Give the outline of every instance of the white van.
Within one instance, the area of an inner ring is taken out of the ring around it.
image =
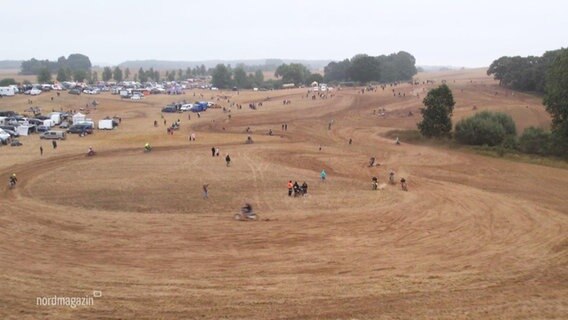
[[[66,138],[66,132],[62,131],[47,131],[40,134],[40,139],[46,139],[65,140]]]

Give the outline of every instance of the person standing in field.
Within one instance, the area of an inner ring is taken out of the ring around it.
[[[211,148],[212,156],[213,157],[215,157],[215,154],[216,148],[214,147]]]
[[[322,182],[325,182],[327,175],[325,171],[326,170],[322,170],[320,174],[320,179],[321,177]]]
[[[292,195],[293,188],[293,184],[291,180],[290,179],[287,185],[288,189],[288,196],[291,197]]]
[[[203,197],[204,199],[208,199],[208,186],[210,185],[206,184],[203,184]]]
[[[44,155],[43,154],[43,146],[40,146],[40,156]]]
[[[52,142],[53,149],[56,149],[57,147],[57,143],[54,139]]]
[[[231,159],[228,153],[225,159],[226,161],[226,166],[229,167],[230,165]]]

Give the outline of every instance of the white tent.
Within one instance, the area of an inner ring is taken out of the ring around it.
[[[21,125],[16,127],[16,132],[21,136],[28,136],[30,133],[30,129],[34,127],[33,126],[25,125]]]
[[[73,115],[73,124],[75,124],[83,122],[86,120],[86,116],[80,112]]]

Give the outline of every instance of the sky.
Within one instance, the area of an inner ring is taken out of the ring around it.
[[[153,0],[43,1],[0,0],[0,29],[2,33],[0,49],[0,60],[54,59],[74,53],[88,55],[93,63],[116,64],[128,60],[154,59],[184,61],[280,58],[285,59],[322,59],[341,60],[362,53],[377,56],[405,50],[415,56],[418,65],[481,67],[504,55],[540,55],[546,51],[568,46],[568,0],[490,0],[349,0],[310,1],[306,0],[197,0]]]

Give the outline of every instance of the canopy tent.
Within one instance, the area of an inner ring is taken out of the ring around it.
[[[73,115],[72,120],[74,125],[75,124],[83,122],[86,120],[86,116],[80,112]]]

